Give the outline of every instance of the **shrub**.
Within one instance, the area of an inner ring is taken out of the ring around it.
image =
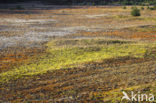
[[[123,9],[127,9],[126,5],[125,7],[124,5]]]
[[[156,10],[152,7],[148,9],[152,10]]]
[[[131,9],[136,9],[137,7],[136,6],[132,6]]]
[[[134,8],[131,12],[131,15],[134,16],[140,16],[141,14],[140,15],[140,10],[138,8]]]
[[[15,8],[19,10],[24,10],[24,8],[19,5]]]
[[[132,5],[131,9],[135,9],[134,8]]]
[[[154,8],[155,11],[156,9],[156,5],[155,4],[153,8]]]
[[[143,3],[140,5],[145,6],[145,4]]]
[[[148,9],[152,10],[156,10],[156,5],[150,8]]]
[[[149,5],[148,7],[147,5],[147,9],[150,9]]]
[[[144,10],[144,7],[141,7],[141,10]]]

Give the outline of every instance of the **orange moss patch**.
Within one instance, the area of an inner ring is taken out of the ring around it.
[[[0,55],[0,72],[3,72],[8,70],[14,68],[14,66],[18,66],[25,63],[29,63],[34,60],[35,60],[36,56],[40,54],[45,53],[43,52],[45,51],[40,48],[35,48],[31,49],[18,49],[14,51],[15,50],[7,50],[6,54],[5,52],[2,52]]]
[[[156,41],[156,32],[151,32],[153,31],[149,32],[131,32],[119,31],[107,32],[103,32],[99,31],[97,32],[81,32],[67,36],[68,37],[76,36],[77,37],[107,37],[105,38],[110,37],[115,38],[115,37],[119,38],[128,39],[140,39],[144,40],[144,39],[152,41],[150,40],[155,41]]]

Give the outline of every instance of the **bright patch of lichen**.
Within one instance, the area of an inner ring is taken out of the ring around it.
[[[50,70],[54,70],[56,69],[73,67],[79,64],[86,62],[94,61],[104,59],[110,58],[114,58],[126,56],[130,56],[140,58],[138,57],[143,57],[146,52],[146,51],[151,45],[146,44],[132,43],[123,41],[115,40],[116,41],[111,40],[111,43],[109,40],[105,41],[106,40],[90,39],[81,40],[68,40],[68,44],[66,39],[64,42],[63,44],[62,42],[61,44],[62,40],[58,41],[60,40],[53,41],[47,44],[47,45],[49,48],[47,49],[47,53],[39,57],[37,61],[30,64],[19,66],[21,67],[16,67],[13,69],[9,71],[4,72],[0,74],[0,82],[6,82],[12,79],[17,79],[26,76],[30,76],[45,73]],[[72,45],[70,45],[70,41]],[[66,42],[66,44],[64,44],[65,43]]]

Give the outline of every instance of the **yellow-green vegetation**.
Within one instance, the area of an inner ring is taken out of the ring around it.
[[[156,93],[156,89],[154,83],[152,84],[148,84],[136,86],[134,86],[126,88],[116,89],[105,92],[95,92],[91,94],[91,98],[94,97],[92,98],[107,102],[113,103],[119,101],[117,102],[121,102],[121,97],[122,99],[123,95],[122,91],[124,91],[129,94],[129,92],[130,94],[132,90],[134,93],[138,93],[139,90],[142,94],[144,93],[148,95],[149,94],[151,93],[149,92]],[[128,102],[123,100],[122,102],[127,103],[125,102]]]
[[[119,20],[117,19],[130,21],[136,20],[139,21],[156,21],[156,18],[152,17],[141,17],[143,16],[137,17],[129,15],[116,15],[111,17],[114,19],[115,19]]]
[[[26,76],[30,76],[45,73],[50,70],[54,70],[56,69],[73,67],[77,66],[79,64],[86,62],[93,61],[110,58],[115,58],[119,57],[128,56],[139,58],[144,56],[147,50],[148,49],[153,47],[155,45],[150,44],[133,42],[127,41],[114,40],[96,39],[87,39],[63,40],[59,39],[61,40],[52,40],[54,41],[48,43],[47,46],[48,46],[47,53],[43,55],[38,57],[38,60],[28,65],[23,65],[19,67],[15,67],[15,68],[9,71],[4,72],[0,74],[0,82],[6,82],[12,79],[15,79],[20,78]]]

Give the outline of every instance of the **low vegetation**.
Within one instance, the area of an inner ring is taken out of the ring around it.
[[[156,4],[155,6],[148,8],[151,10],[156,10]]]
[[[134,16],[140,16],[141,14],[139,9],[138,8],[134,8],[133,10],[132,8],[131,15]]]
[[[80,57],[79,53],[86,57],[84,54],[92,54],[87,57],[88,59],[93,57],[93,54],[96,58],[98,53],[106,59],[102,59],[103,57],[99,57],[98,56],[99,60],[93,59],[91,61],[85,60],[89,62],[84,62],[80,65],[55,70],[50,70],[45,73],[31,76],[28,78],[19,78],[15,80],[10,81],[10,83],[6,83],[1,86],[2,94],[4,95],[0,95],[1,100],[7,101],[22,102],[34,102],[39,99],[39,102],[86,102],[104,102],[109,103],[120,102],[123,95],[121,91],[125,91],[128,93],[132,91],[136,93],[139,91],[142,93],[151,93],[156,94],[155,83],[155,72],[156,56],[155,52],[156,48],[154,44],[148,44],[144,45],[139,43],[134,43],[122,41],[107,41],[109,43],[105,45],[106,41],[104,40],[99,39],[100,43],[99,41],[91,39],[93,40],[62,40],[58,42],[52,42],[48,44],[50,47],[48,51],[50,56],[53,47],[58,46],[63,47],[65,46],[73,48],[77,45],[81,44],[90,46],[96,43],[101,46],[88,49],[89,47],[85,49],[81,48],[78,53],[74,49],[70,49],[72,50],[65,53],[73,53],[69,54],[60,53],[64,58],[64,60],[70,60],[70,63],[73,63],[78,56],[80,60],[84,60],[86,58]],[[129,55],[122,57],[125,53],[126,55],[129,51],[133,51]],[[119,53],[116,47],[119,47],[119,51],[123,52],[123,55]],[[113,58],[105,58],[106,55],[113,56]],[[100,50],[99,47],[102,49],[107,48],[107,51],[110,51],[110,53],[104,50]],[[71,56],[75,56],[73,58],[67,56]],[[63,61],[64,64],[68,62]],[[61,61],[57,64],[60,65]],[[46,61],[44,65],[47,65]],[[56,47],[55,49],[60,50]],[[145,49],[147,49],[145,53]],[[115,57],[119,55],[119,57]],[[15,75],[18,76],[19,74]]]
[[[123,9],[127,9],[126,5],[125,7],[124,5]]]
[[[23,7],[19,5],[15,8],[18,10],[24,10],[24,7]]]
[[[144,10],[144,7],[141,7],[141,10]]]
[[[151,45],[144,44],[128,43],[124,41],[113,40],[109,41],[92,39],[90,40],[77,40],[53,41],[47,44],[48,47],[47,54],[43,55],[44,56],[39,57],[38,61],[35,61],[35,62],[28,65],[23,65],[19,67],[17,67],[11,70],[0,74],[0,82],[4,82],[14,79],[20,78],[26,76],[30,76],[38,74],[45,73],[49,70],[53,70],[63,68],[67,68],[76,66],[78,64],[86,62],[93,61],[110,58],[114,58],[127,56],[136,57],[138,58],[143,57],[146,52],[148,46],[149,48]]]
[[[130,14],[131,10],[131,6],[125,6],[126,10],[121,6],[113,6],[109,7],[107,6],[101,7],[96,6],[90,7],[83,6],[82,8],[78,7],[56,9],[52,10],[29,10],[1,10],[2,15],[0,15],[0,40],[1,38],[0,47],[0,102],[27,103],[37,102],[48,103],[50,102],[55,103],[73,103],[120,103],[123,95],[122,91],[129,93],[133,90],[136,94],[139,90],[142,93],[148,93],[156,94],[156,84],[155,80],[156,62],[156,18],[155,11],[146,9],[141,11],[141,16],[133,16]],[[141,9],[142,6],[133,6],[133,9],[137,8]],[[57,33],[61,37],[54,36],[52,35]],[[69,35],[61,35],[66,33]]]

